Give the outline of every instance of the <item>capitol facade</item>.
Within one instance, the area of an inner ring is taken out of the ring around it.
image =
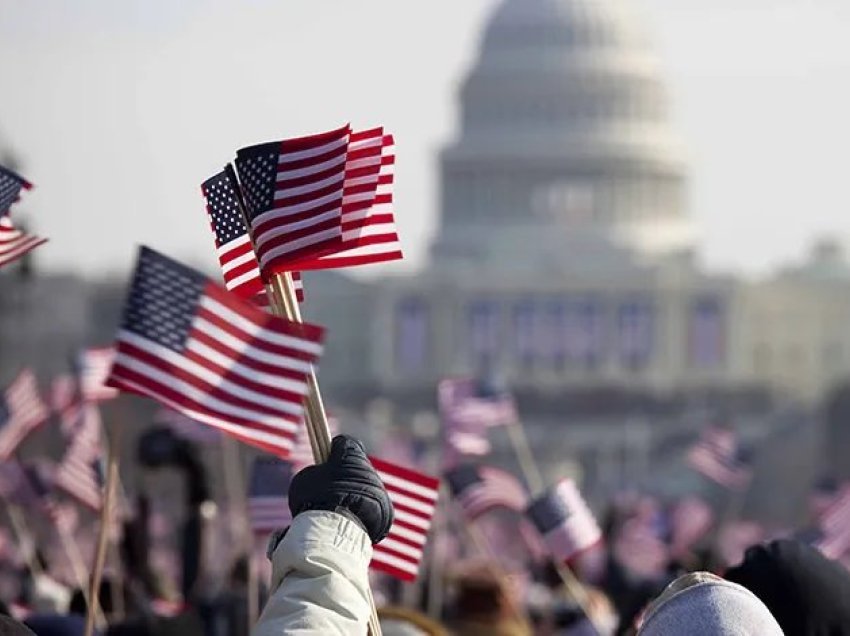
[[[307,278],[308,315],[328,326],[331,337],[322,367],[322,382],[343,391],[405,395],[431,391],[440,377],[498,369],[516,390],[549,394],[605,388],[660,394],[764,389],[804,400],[816,400],[850,373],[850,273],[837,243],[816,245],[810,261],[758,283],[703,271],[696,262],[696,235],[688,213],[688,165],[682,142],[671,124],[669,99],[659,62],[629,3],[618,0],[505,0],[496,7],[484,30],[477,59],[459,87],[458,135],[440,153],[439,227],[431,245],[429,264],[419,273],[364,282],[324,273]]]

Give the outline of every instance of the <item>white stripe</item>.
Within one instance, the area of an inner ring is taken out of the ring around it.
[[[394,222],[364,225],[353,229],[344,231],[342,235],[344,241],[373,236],[394,236],[397,234],[396,227]]]
[[[346,156],[344,153],[323,162],[295,169],[283,170],[278,169],[276,180],[278,183],[282,181],[300,178],[312,175],[338,166],[340,175],[344,175]]]
[[[372,560],[375,561],[387,564],[395,568],[409,573],[415,576],[418,575],[419,568],[418,564],[412,564],[391,554],[386,553],[381,550],[381,544],[379,544],[374,547]]]
[[[216,248],[218,257],[223,257],[234,250],[245,245],[246,243],[250,243],[250,236],[246,233]]]
[[[394,524],[391,528],[388,536],[393,537],[400,537],[416,543],[421,546],[424,546],[427,541],[427,534],[423,532],[418,532],[396,524]]]
[[[386,550],[393,550],[393,551],[410,557],[418,561],[422,558],[423,550],[395,540],[388,536],[380,542],[379,546]]]
[[[275,192],[275,200],[284,199],[296,196],[305,195],[338,183],[342,184],[344,180],[344,174],[342,171],[320,180],[313,181],[300,185],[287,188],[278,186]],[[278,182],[282,180],[279,173]]]
[[[391,486],[404,491],[418,495],[436,502],[439,492],[432,489],[410,481],[384,471],[378,470],[378,474],[385,486],[389,487]]]
[[[248,427],[244,425],[238,425],[214,416],[208,413],[188,408],[181,405],[122,376],[119,370],[114,373],[115,377],[142,394],[152,396],[165,405],[199,422],[210,425],[223,431],[239,435],[245,438],[274,447],[282,449],[288,453],[292,447],[292,436],[286,431],[281,431],[281,435],[273,434]]]
[[[223,274],[226,274],[233,270],[238,268],[247,263],[249,263],[255,259],[253,252],[249,251],[236,258],[221,264]]]
[[[297,426],[282,417],[264,414],[242,407],[223,402],[208,395],[207,391],[199,389],[171,375],[120,352],[116,359],[116,363],[151,379],[182,394],[201,405],[226,414],[257,422],[293,435]],[[183,366],[180,362],[186,360],[172,351],[123,330],[119,330],[119,340],[130,342],[139,348],[176,366]],[[300,404],[288,403],[286,412],[298,417],[304,413]]]
[[[321,261],[327,261],[331,262],[336,259],[347,258],[364,257],[370,255],[375,255],[385,253],[402,252],[402,247],[399,241],[389,242],[355,247],[329,255],[320,258]]]
[[[401,493],[393,491],[389,491],[390,497],[394,505],[398,504],[416,510],[429,517],[433,515],[435,507],[434,505],[425,503],[407,496]]]
[[[259,228],[255,226],[255,233],[257,236],[256,244],[258,252],[269,241],[280,236],[287,236],[297,231],[309,228],[329,220],[333,220],[341,217],[340,210],[337,208],[297,222],[284,222],[268,229]]]
[[[422,529],[426,532],[429,530],[431,523],[431,519],[422,517],[402,510],[394,510],[394,518],[397,520]]]
[[[226,288],[231,291],[246,283],[260,279],[260,274],[258,266],[257,267],[238,276],[225,281]],[[251,254],[251,258],[253,259],[255,255]]]
[[[286,151],[280,150],[281,153],[277,162],[282,163],[295,161],[311,157],[320,155],[340,147],[348,143],[349,133],[344,133],[340,138],[332,140],[320,146],[298,151]]]
[[[271,249],[263,253],[260,259],[262,268],[267,266],[268,262],[276,257],[285,255],[296,250],[330,239],[341,236],[339,227],[335,227],[319,233],[312,234],[295,241],[291,241],[273,249]]]
[[[220,317],[228,323],[252,337],[274,345],[285,347],[317,356],[322,353],[322,344],[306,339],[279,333],[275,331],[263,328],[250,321],[234,311],[218,302],[208,296],[203,295],[200,303],[203,308]],[[289,368],[287,364],[291,363],[291,358],[279,355],[270,354],[282,362],[277,366]],[[239,348],[239,352],[243,352],[255,349],[251,348],[244,350]],[[257,361],[265,361],[269,359],[257,357]]]

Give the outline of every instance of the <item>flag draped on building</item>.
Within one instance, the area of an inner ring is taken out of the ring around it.
[[[47,242],[47,239],[25,233],[15,227],[11,219],[7,215],[0,217],[0,267],[16,261],[37,247]]]
[[[527,515],[543,539],[552,556],[561,561],[566,562],[601,542],[603,537],[595,518],[572,480],[565,479],[531,503],[527,510]]]
[[[292,519],[288,501],[288,491],[293,472],[291,464],[277,457],[271,456],[262,456],[255,459],[251,469],[248,493],[248,510],[249,524],[254,534],[267,534],[290,525]]]
[[[7,168],[0,166],[0,217],[6,215],[11,207],[19,198],[22,190],[29,190],[33,187],[31,183]]]
[[[115,361],[108,382],[110,386],[149,397],[200,422],[214,426],[239,439],[282,457],[289,455],[303,411],[302,401],[307,394],[307,374],[322,352],[323,329],[314,325],[295,323],[270,315],[229,293],[199,273],[148,248],[142,247],[117,337]]]
[[[457,502],[466,518],[473,520],[494,508],[499,507],[521,512],[528,506],[528,495],[523,485],[511,474],[498,468],[468,464],[462,464],[446,472],[446,479],[453,497]]]
[[[49,409],[40,396],[35,376],[30,370],[23,370],[0,396],[0,461],[5,461],[12,455],[31,432],[49,418]]]
[[[703,432],[700,438],[690,451],[687,458],[690,466],[695,470],[707,478],[730,490],[742,490],[749,486],[752,476],[752,469],[750,463],[750,450],[740,443],[735,432],[729,429],[717,426],[711,426]]]
[[[98,408],[93,404],[85,404],[83,418],[76,430],[69,447],[57,468],[55,478],[56,487],[91,509],[99,511],[102,505],[104,477],[102,464],[104,457],[102,441],[102,426]]]
[[[374,546],[371,567],[405,581],[412,581],[417,578],[429,532],[436,509],[439,492],[439,479],[374,457],[369,458],[387,490],[393,504],[394,518],[388,536],[382,541]]]

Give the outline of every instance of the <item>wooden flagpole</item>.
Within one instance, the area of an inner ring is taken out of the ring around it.
[[[315,371],[311,364],[307,379],[308,383],[308,394],[304,401],[306,415],[305,422],[315,463],[324,463],[329,457],[331,445],[331,434]],[[272,312],[293,322],[302,323],[302,320],[292,277],[290,272],[274,274],[266,288]],[[256,255],[256,246],[240,184],[232,164],[227,164],[225,169],[234,185],[234,191],[239,202],[248,235]],[[381,636],[382,633],[372,592],[370,586],[367,590],[371,611],[368,628],[371,636]]]
[[[543,492],[545,483],[541,472],[533,456],[524,427],[520,419],[515,422],[507,425],[509,436],[526,483],[531,492],[536,496]],[[560,562],[553,558],[553,562],[560,577],[568,593],[579,606],[598,633],[601,633],[589,613],[589,597],[584,587],[567,564]]]
[[[108,443],[109,455],[106,482],[104,486],[104,500],[101,509],[100,522],[95,559],[91,574],[89,589],[89,600],[87,611],[85,629],[85,636],[92,636],[95,624],[95,618],[100,611],[99,600],[99,589],[103,571],[109,539],[109,531],[113,514],[113,510],[118,478],[121,426],[114,428],[114,434]]]

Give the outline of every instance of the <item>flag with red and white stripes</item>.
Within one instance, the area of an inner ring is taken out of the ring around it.
[[[103,458],[103,449],[101,435],[101,420],[97,405],[87,403],[84,407],[83,420],[77,429],[69,447],[57,468],[55,476],[56,486],[84,505],[94,510],[100,510],[102,503],[102,494],[104,479],[102,464]]]
[[[716,426],[712,426],[705,430],[698,441],[690,450],[687,459],[690,466],[705,477],[731,490],[743,490],[748,486],[752,478],[752,469],[750,463],[750,449],[741,445],[735,432],[727,428]]]
[[[27,436],[49,417],[49,409],[40,396],[35,376],[30,370],[22,370],[0,397],[0,461],[5,461],[14,453]]]
[[[369,458],[386,488],[394,507],[394,520],[387,537],[373,547],[373,556],[370,567],[389,574],[404,581],[412,581],[417,578],[429,532],[436,510],[439,493],[439,479],[374,457]]]
[[[70,437],[81,419],[83,403],[79,390],[79,384],[72,374],[64,374],[54,378],[52,382],[50,399],[52,411],[59,417],[60,430],[65,437]]]
[[[250,527],[255,534],[267,534],[287,526],[292,521],[288,500],[288,493],[293,471],[291,464],[277,457],[271,456],[262,456],[255,459],[251,469],[248,493],[248,514]]]
[[[39,246],[47,242],[47,239],[41,238],[37,236],[27,234],[17,229],[12,222],[8,215],[0,217],[0,267],[12,263]]]
[[[0,166],[0,218],[9,212],[10,207],[20,198],[21,190],[30,190],[33,186],[24,178],[7,168]]]
[[[348,150],[341,215],[342,242],[334,252],[304,264],[304,269],[324,269],[357,266],[403,259],[403,255],[396,228],[393,211],[393,193],[395,156],[393,135],[384,134],[383,128],[351,133]]]
[[[600,529],[593,514],[583,498],[575,483],[569,479],[564,479],[554,487],[533,501],[527,509],[526,514],[542,537],[552,556],[559,560],[566,562],[601,542],[603,537]]]
[[[338,129],[311,136],[263,144],[242,149],[237,152],[236,166],[245,199],[250,227],[261,272],[267,278],[276,273],[298,269],[295,265],[298,261],[311,260],[337,250],[342,242],[341,217],[350,127],[346,125]]]
[[[108,387],[105,383],[110,371],[115,355],[114,347],[106,346],[85,349],[79,353],[77,360],[77,371],[83,400],[94,402],[109,400],[117,397],[118,391],[112,387]]]
[[[438,403],[443,426],[447,455],[458,456],[477,456],[486,455],[490,450],[490,443],[486,436],[487,428],[515,423],[518,418],[514,400],[508,393],[482,391],[479,383],[471,378],[444,379],[438,385]]]
[[[494,508],[499,507],[521,512],[528,506],[528,495],[524,486],[510,473],[494,467],[464,464],[447,471],[446,478],[452,495],[467,518],[473,520]]]
[[[814,544],[826,557],[833,559],[839,559],[850,551],[850,486],[844,486],[835,500],[823,514],[819,520],[820,535]]]
[[[268,314],[228,292],[199,273],[143,246],[140,252],[117,338],[115,361],[108,382],[110,386],[149,397],[200,422],[219,428],[229,435],[282,457],[289,455],[303,411],[303,400],[308,393],[307,375],[322,352],[323,329],[310,324],[294,323]]]

